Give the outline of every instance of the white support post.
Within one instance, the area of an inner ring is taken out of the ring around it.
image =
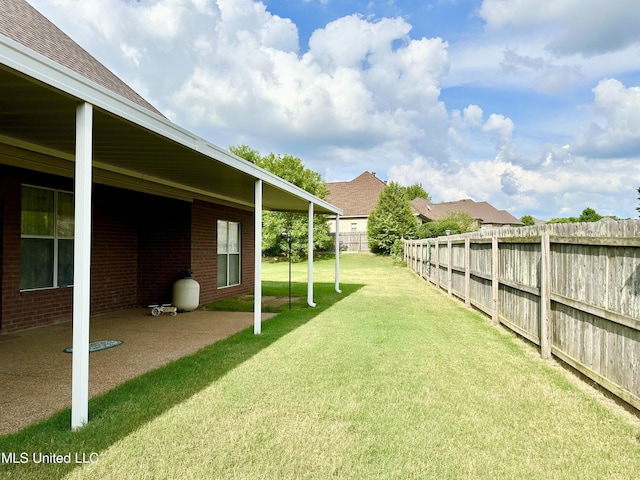
[[[91,104],[83,103],[77,107],[76,114],[75,188],[74,264],[73,309],[72,397],[71,429],[76,430],[88,423],[89,348],[90,310],[91,223],[92,195],[92,144],[93,112]]]
[[[310,307],[315,307],[316,305],[313,300],[313,251],[314,239],[313,235],[314,225],[314,204],[309,201],[308,235],[308,279],[307,298],[307,302]]]
[[[340,216],[336,214],[335,242],[335,291],[338,293],[342,293],[340,286],[339,264],[340,250],[340,231],[339,227],[340,223]]]
[[[261,255],[262,237],[262,195],[263,187],[261,179],[256,179],[255,184],[255,202],[254,225],[255,238],[254,243],[254,263],[254,334],[261,334],[261,325],[262,279],[261,273],[262,259]]]

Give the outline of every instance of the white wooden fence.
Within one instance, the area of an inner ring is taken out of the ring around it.
[[[640,410],[640,221],[631,221],[548,225],[533,227],[487,229],[474,233],[421,240],[405,241],[405,259],[409,267],[425,279],[491,317],[494,324],[500,323],[539,346],[542,357],[557,357],[636,408]]]

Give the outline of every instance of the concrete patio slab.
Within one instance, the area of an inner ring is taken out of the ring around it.
[[[150,309],[132,309],[92,318],[90,329],[90,341],[107,340],[122,340],[123,344],[113,348],[91,353],[89,360],[89,393],[91,397],[104,392],[129,379],[189,354],[253,325],[253,313],[198,310],[173,316],[166,314],[155,317],[150,315]],[[2,387],[0,395],[0,434],[11,433],[71,405],[71,373],[72,354],[62,351],[72,345],[72,323],[64,323],[0,336],[0,383]],[[261,316],[264,321],[276,315],[266,313]]]

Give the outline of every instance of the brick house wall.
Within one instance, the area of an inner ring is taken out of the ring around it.
[[[20,330],[46,324],[58,323],[70,320],[72,303],[72,289],[65,288],[20,292],[20,276],[21,220],[21,183],[45,186],[67,190],[72,190],[73,185],[70,179],[45,175],[8,167],[0,167],[0,197],[3,203],[2,274],[0,285],[2,297],[0,315],[0,328],[2,332]]]
[[[200,283],[200,299],[201,303],[215,300],[253,291],[254,281],[254,261],[253,257],[254,247],[254,213],[247,211],[195,200],[193,204],[192,211],[193,216],[192,229],[192,252],[193,278]],[[217,224],[218,220],[241,222],[241,280],[240,285],[217,289]]]
[[[93,193],[91,289],[91,315],[162,302],[171,302],[173,282],[181,278],[185,269],[190,268],[201,287],[200,303],[253,291],[254,272],[253,257],[254,236],[253,213],[202,201],[187,202],[94,184]],[[21,186],[25,184],[73,191],[73,180],[0,165],[0,334],[45,325],[70,321],[72,316],[72,288],[57,288],[20,292]],[[241,285],[221,289],[217,288],[217,219],[240,222],[242,235]]]
[[[174,282],[183,277],[184,270],[191,268],[191,203],[160,197],[140,194],[138,200],[134,205],[138,226],[138,257],[137,274],[138,304],[142,306],[153,304],[172,302],[172,287]]]
[[[138,305],[138,293],[136,277],[138,261],[138,237],[134,206],[137,199],[135,193],[98,185],[93,185],[91,288],[91,313],[95,315],[112,311],[115,304],[125,308],[131,308]]]

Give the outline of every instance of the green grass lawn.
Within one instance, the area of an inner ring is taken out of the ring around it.
[[[333,292],[333,260],[323,260],[315,263],[317,307],[313,310],[300,301],[263,325],[263,335],[255,336],[248,330],[126,384],[90,402],[91,423],[79,432],[68,432],[69,411],[17,434],[0,437],[0,452],[97,452],[97,463],[85,465],[0,465],[0,478],[180,478],[295,479],[299,478],[408,479],[523,479],[628,479],[640,476],[640,424],[580,386],[551,361],[542,361],[517,338],[423,282],[404,268],[392,266],[389,259],[363,255],[344,255],[341,260],[342,296]],[[287,295],[287,264],[264,264],[265,295]],[[293,295],[305,298],[306,264],[297,264],[293,272]]]

